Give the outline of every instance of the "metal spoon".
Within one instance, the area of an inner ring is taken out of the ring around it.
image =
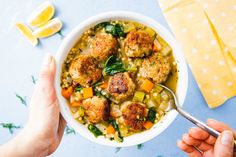
[[[174,99],[174,102],[176,103],[170,103],[172,104],[168,106],[167,111],[174,109],[178,112],[184,117],[200,128],[206,131],[210,134],[216,138],[220,135],[220,133],[214,129],[206,125],[206,124],[194,117],[190,114],[182,109],[179,105],[177,98],[172,90],[165,86],[160,84],[157,84],[160,86],[165,89],[171,93]],[[234,142],[234,151],[236,151],[236,139]]]

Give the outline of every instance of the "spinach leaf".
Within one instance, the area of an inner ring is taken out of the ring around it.
[[[150,108],[148,112],[147,119],[153,123],[155,122],[156,116],[156,112],[154,107],[153,107],[151,108]]]
[[[119,37],[125,37],[124,28],[122,25],[118,24],[116,24],[115,27],[116,35]]]
[[[123,136],[121,135],[119,127],[115,120],[110,118],[109,121],[109,122],[114,128],[118,133],[119,141],[122,142],[123,142]]]
[[[95,31],[98,29],[104,28],[106,32],[106,33],[110,33],[111,34],[115,37],[125,37],[125,35],[126,35],[124,31],[124,27],[123,26],[119,24],[114,24],[116,25],[109,23],[111,22],[103,22],[98,24],[94,27]]]
[[[105,26],[110,24],[110,22],[103,22],[101,23],[100,23],[96,25],[95,25],[94,29],[96,30],[100,28],[104,28]]]
[[[104,67],[105,65],[105,68],[103,70],[103,74],[106,75],[113,75],[120,72],[124,72],[127,70],[124,67],[123,63],[120,61],[122,60],[120,60],[114,56],[110,56],[105,63]]]
[[[111,34],[115,37],[125,37],[124,29],[122,25],[118,24],[112,25],[114,24],[109,24],[105,25],[105,30],[106,32]]]
[[[97,137],[103,135],[102,131],[98,129],[95,125],[91,124],[88,125],[88,130],[93,133],[95,137]]]

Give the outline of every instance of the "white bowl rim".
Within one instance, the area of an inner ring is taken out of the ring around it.
[[[152,28],[165,40],[169,43],[173,50],[173,54],[177,62],[178,70],[179,70],[177,87],[176,94],[179,101],[180,106],[182,106],[184,102],[186,96],[188,85],[188,78],[187,65],[180,46],[170,32],[156,21],[150,18],[138,13],[127,11],[112,11],[110,12],[105,12],[89,18],[75,27],[65,38],[59,48],[55,56],[57,69],[56,72],[55,82],[55,86],[61,113],[64,118],[69,125],[73,128],[81,135],[91,141],[96,143],[108,146],[119,147],[125,147],[135,145],[146,142],[152,139],[164,131],[175,119],[178,114],[176,111],[172,110],[163,118],[161,122],[157,123],[154,127],[147,131],[140,133],[124,138],[124,142],[120,143],[107,139],[101,136],[96,139],[88,130],[85,126],[80,124],[73,118],[68,105],[65,100],[61,95],[60,81],[61,69],[62,64],[69,51],[74,45],[78,40],[83,32],[90,27],[101,22],[112,20],[125,20],[136,21],[144,24]]]

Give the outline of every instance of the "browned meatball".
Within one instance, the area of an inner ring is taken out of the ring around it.
[[[118,73],[114,75],[114,76],[109,79],[107,90],[113,97],[115,100],[119,102],[125,100],[125,99],[133,94],[135,87],[135,85],[127,72],[123,73]]]
[[[101,69],[99,69],[97,61],[91,56],[85,55],[79,55],[77,59],[73,61],[72,61],[71,65],[69,69],[69,72],[72,78],[72,80],[79,84],[83,86],[87,86],[92,84],[96,82],[101,78],[102,74],[102,73]]]
[[[92,98],[85,99],[82,103],[82,107],[83,106],[85,110],[85,114],[88,116],[88,120],[92,123],[97,123],[103,120],[107,120],[109,115],[110,109],[110,107],[106,99],[104,98],[102,98],[95,96]]]
[[[160,54],[161,53],[155,53],[154,55],[143,60],[141,67],[139,71],[141,76],[145,78],[150,78],[156,83],[161,83],[165,82],[167,78],[169,73],[170,73],[171,67],[169,62],[169,58]]]
[[[121,108],[123,120],[124,125],[130,129],[135,131],[139,131],[143,129],[143,125],[145,122],[145,121],[148,111],[144,104],[143,104],[136,102],[125,102],[122,106]]]
[[[152,48],[153,42],[149,34],[146,32],[142,30],[132,30],[127,36],[125,40],[124,49],[125,52],[128,57],[142,57],[150,55],[152,52]]]
[[[95,58],[100,61],[104,61],[111,55],[116,52],[117,45],[117,41],[111,34],[105,33],[99,33],[95,36],[94,40],[92,40],[91,44],[92,52],[91,50],[91,55]]]

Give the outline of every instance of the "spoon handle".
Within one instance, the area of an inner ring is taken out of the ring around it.
[[[216,138],[220,135],[220,133],[212,128],[206,125],[206,124],[194,117],[192,115],[180,108],[178,108],[178,112],[184,117],[200,128],[206,131],[210,134]]]
[[[192,115],[180,108],[178,108],[177,111],[184,117],[200,128],[206,131],[210,134],[216,138],[220,135],[220,133],[214,129],[206,125],[206,124],[194,117]],[[234,152],[236,152],[236,139],[234,142]]]

